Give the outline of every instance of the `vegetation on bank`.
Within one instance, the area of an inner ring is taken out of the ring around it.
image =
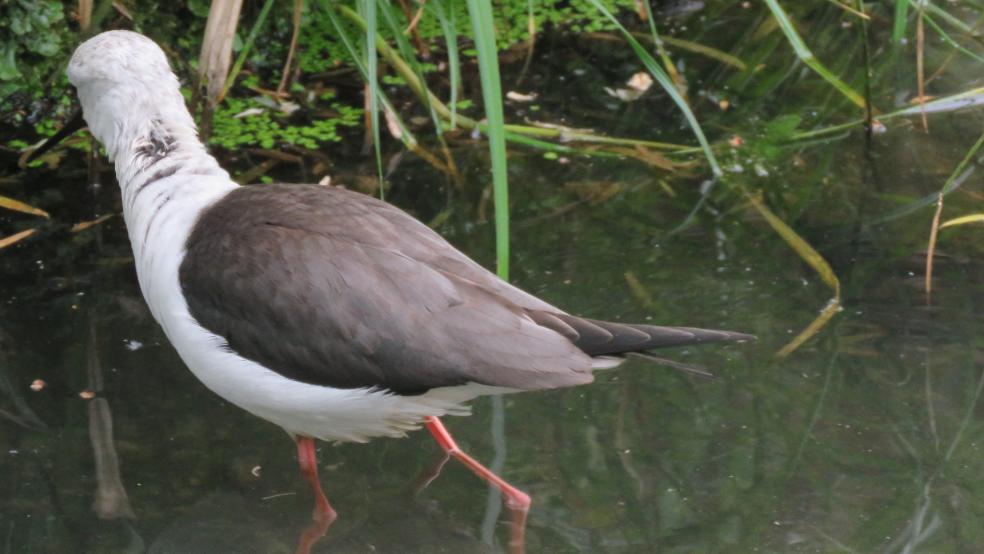
[[[96,2],[93,12],[86,16],[88,30],[82,30],[83,19],[76,3],[56,0],[14,0],[0,5],[0,118],[12,131],[1,137],[7,143],[12,133],[26,139],[31,131],[42,137],[53,131],[43,122],[53,116],[63,116],[71,98],[63,71],[68,58],[78,42],[98,29],[129,28],[147,34],[165,45],[190,90],[196,72],[210,3],[205,0],[172,3],[155,0],[137,0],[130,2]],[[251,26],[259,23],[260,43],[249,49],[248,60],[232,94],[247,109],[271,108],[253,100],[256,95],[277,90],[291,40],[293,12],[288,5],[276,5],[262,21],[257,21],[265,6],[258,2],[244,5],[233,46],[234,55],[242,54]],[[496,1],[494,13],[497,45],[502,51],[529,40],[531,27],[540,30],[547,26],[574,32],[608,31],[613,27],[584,0],[530,3],[526,0]],[[318,81],[326,74],[352,75],[349,54],[330,20],[314,2],[299,2],[301,21],[292,78],[296,86],[288,91],[295,98],[311,97],[312,90],[303,83]],[[440,19],[433,8],[425,9],[415,21],[413,43],[446,68],[445,33],[449,32],[467,42],[471,30],[466,3],[444,1]],[[244,129],[227,120],[221,124],[230,137],[218,136],[218,145],[244,144]],[[474,60],[477,51],[470,45],[463,43],[460,54],[465,60]],[[301,132],[323,142],[336,140],[328,132]],[[632,0],[621,0],[604,3],[615,9],[632,7]],[[396,75],[382,75],[384,83],[396,86],[404,82]],[[437,63],[425,63],[420,67],[428,74],[438,74]],[[404,10],[392,10],[403,26],[408,24]],[[230,120],[237,112],[227,108],[217,117]],[[312,108],[327,98],[318,90]],[[251,144],[269,143],[266,133]],[[298,125],[284,121],[278,126],[285,130]],[[288,132],[284,144],[293,143]],[[347,31],[354,32],[354,27],[347,23]],[[243,128],[252,126],[243,121]]]

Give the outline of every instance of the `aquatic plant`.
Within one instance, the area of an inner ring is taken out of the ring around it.
[[[209,142],[214,145],[229,149],[245,146],[258,146],[266,149],[289,145],[315,150],[327,143],[340,141],[339,127],[352,127],[361,123],[362,109],[336,101],[334,93],[325,92],[318,99],[318,116],[296,118],[268,102],[263,102],[256,98],[228,98],[215,113],[213,133]]]
[[[65,50],[72,44],[75,35],[70,30],[65,18],[65,8],[62,2],[51,0],[15,0],[0,3],[0,125],[14,128],[37,123],[44,113],[52,111],[44,106],[58,103],[67,104],[59,95],[49,96],[50,88],[59,89],[64,86],[65,77],[54,74],[63,62]]]

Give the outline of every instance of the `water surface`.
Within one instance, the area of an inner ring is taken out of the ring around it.
[[[635,161],[572,156],[557,160],[518,148],[511,152],[513,282],[574,314],[604,319],[726,328],[757,334],[758,343],[677,350],[664,355],[716,373],[710,381],[635,360],[584,387],[476,400],[471,417],[446,420],[462,447],[534,497],[526,538],[529,552],[971,552],[981,550],[984,500],[980,394],[984,385],[984,275],[978,227],[942,233],[931,298],[924,292],[925,250],[933,208],[878,223],[899,206],[938,190],[980,132],[980,112],[935,115],[926,134],[913,117],[868,140],[861,128],[830,140],[760,156],[739,149],[725,153],[730,183],[764,191],[767,202],[827,259],[840,280],[842,312],[785,359],[776,356],[829,302],[833,293],[747,203],[737,189],[712,197],[689,227],[672,234],[698,200],[704,169],[671,178]],[[1,194],[27,199],[53,213],[40,235],[0,254],[0,552],[291,552],[309,519],[312,497],[296,471],[293,444],[281,430],[224,402],[201,385],[184,367],[142,303],[121,216],[75,234],[67,226],[121,210],[110,169],[98,172],[102,186],[88,185],[84,156],[75,155],[56,171],[31,170],[0,189]],[[320,445],[321,482],[340,516],[316,552],[502,552],[508,535],[498,499],[466,469],[452,463],[419,495],[413,489],[441,455],[425,431],[401,440],[379,440],[367,445]],[[629,106],[619,105],[599,89],[634,64],[629,56],[555,37],[541,42],[532,87],[541,91],[545,119],[575,113],[567,123],[612,134],[651,137],[653,128],[677,129],[680,119],[659,95]],[[450,241],[489,267],[493,260],[491,224],[480,221],[482,189],[488,182],[484,145],[461,137],[452,145],[470,186],[458,193],[428,165],[409,155],[393,171],[389,199],[427,222],[448,215],[438,228]],[[829,89],[803,71],[774,89],[822,112],[829,104]],[[752,87],[730,92],[747,113],[766,120],[781,110]],[[965,190],[947,197],[951,216],[980,208],[979,179],[974,163]],[[373,170],[350,144],[340,147],[339,181]],[[912,94],[911,74],[879,81],[877,99]],[[710,68],[693,89],[727,91],[728,75]],[[757,126],[706,111],[713,122],[750,133]],[[0,211],[5,236],[30,220]],[[691,140],[684,129],[658,136],[682,142]],[[944,86],[960,91],[976,84],[951,78]],[[613,195],[585,194],[615,185]],[[281,168],[280,180],[301,178]],[[225,155],[241,171],[244,160]],[[814,111],[793,109],[809,120]]]

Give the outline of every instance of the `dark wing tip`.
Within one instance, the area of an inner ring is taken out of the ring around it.
[[[720,342],[734,342],[739,343],[757,340],[754,335],[736,332],[688,327],[676,327],[639,324],[625,324],[582,318],[560,312],[552,313],[534,310],[526,310],[527,315],[538,325],[551,329],[564,336],[585,353],[591,356],[614,355],[645,351],[661,348]]]
[[[677,329],[693,333],[695,337],[695,343],[716,342],[735,342],[740,343],[753,341],[757,341],[757,336],[749,334],[737,332],[696,328],[682,327],[675,327]]]

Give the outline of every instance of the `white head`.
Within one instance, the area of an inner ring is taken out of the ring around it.
[[[178,80],[171,70],[164,52],[152,40],[138,33],[127,31],[108,31],[89,39],[76,49],[67,68],[68,79],[77,89],[85,119],[92,133],[107,149],[111,158],[118,156],[136,140],[145,139],[155,126],[163,126],[176,135],[194,134],[194,124],[185,106]]]

